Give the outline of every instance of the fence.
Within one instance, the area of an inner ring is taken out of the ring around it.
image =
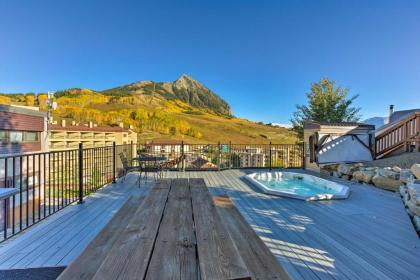
[[[285,144],[234,144],[230,143],[206,144],[185,144],[182,142],[178,144],[139,144],[136,150],[155,156],[163,156],[169,160],[175,160],[182,156],[184,159],[181,166],[176,167],[185,170],[216,170],[246,168],[302,168],[304,163],[303,158],[303,145]]]
[[[0,242],[20,232],[73,203],[82,202],[84,197],[96,191],[103,186],[114,181],[120,172],[122,165],[117,154],[124,151],[131,159],[133,151],[132,144],[124,145],[89,148],[84,148],[80,144],[79,149],[36,153],[0,157],[0,188],[15,188],[19,191],[15,195],[1,199],[0,205],[2,210],[0,216],[0,232],[3,232]]]
[[[7,188],[17,188],[17,193],[8,197],[0,196],[0,232],[4,232],[0,238],[1,242],[22,231],[71,204],[78,202],[83,202],[84,197],[96,191],[103,186],[116,180],[122,172],[122,163],[118,155],[123,151],[130,163],[139,150],[149,154],[163,156],[168,160],[175,160],[182,156],[183,159],[175,169],[190,170],[217,170],[233,168],[301,168],[303,164],[303,147],[298,145],[265,144],[261,145],[217,144],[186,144],[182,143],[167,145],[135,145],[131,144],[89,148],[84,148],[81,144],[78,149],[37,153],[0,157],[0,190]]]

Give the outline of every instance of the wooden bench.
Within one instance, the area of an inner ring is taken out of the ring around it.
[[[127,225],[131,216],[142,202],[145,197],[131,197],[120,209],[96,237],[87,247],[64,271],[58,278],[59,280],[76,279],[91,279],[98,269],[109,252],[115,242],[123,230]]]
[[[250,274],[252,279],[291,279],[286,272],[279,264],[277,260],[266,245],[258,236],[243,217],[230,199],[225,196],[217,196],[213,198],[218,212],[223,219],[222,220],[224,225],[228,230]]]
[[[272,254],[247,223],[228,197],[217,197],[213,200],[205,184],[203,179],[165,179],[157,182],[152,188],[141,204],[137,201],[130,199],[98,236],[86,249],[62,274],[59,279],[190,279],[201,279],[205,280],[216,279],[290,279]]]

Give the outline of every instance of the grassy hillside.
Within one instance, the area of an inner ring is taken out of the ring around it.
[[[100,92],[87,89],[70,89],[62,91],[56,93],[55,97],[58,104],[58,109],[52,113],[56,120],[63,119],[74,120],[79,123],[84,123],[92,120],[100,125],[116,125],[122,121],[126,126],[132,125],[139,134],[139,140],[142,142],[153,139],[177,139],[192,143],[214,143],[218,142],[249,143],[295,143],[296,139],[295,134],[285,128],[274,127],[233,117],[228,104],[219,97],[199,83],[186,76],[182,77],[173,83],[140,82]],[[0,94],[0,104],[15,104],[33,106],[39,106],[42,110],[46,110],[46,94]]]

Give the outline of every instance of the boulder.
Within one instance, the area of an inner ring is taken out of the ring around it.
[[[331,172],[336,171],[337,171],[337,168],[339,164],[327,164],[329,165],[324,165],[322,168]]]
[[[342,174],[341,173],[337,171],[333,171],[332,174],[334,177],[339,178],[340,178]]]
[[[402,169],[398,166],[393,166],[391,170],[398,173],[401,172]]]
[[[402,198],[407,192],[407,187],[405,186],[400,186],[399,191]]]
[[[395,180],[399,180],[400,175],[399,173],[394,171],[389,168],[384,168],[382,169],[378,169],[378,173],[380,176],[389,178]]]
[[[407,190],[410,196],[410,198],[413,202],[414,203],[420,206],[420,184],[411,184],[407,186]]]
[[[410,211],[412,213],[417,216],[420,216],[420,206],[416,204],[415,204],[411,199],[406,202],[406,205]]]
[[[402,198],[405,206],[406,205],[407,205],[408,200],[409,202],[410,197],[409,193],[405,193]]]
[[[415,163],[417,164],[413,164],[410,169],[411,169],[411,171],[417,179],[420,179],[420,163]]]
[[[354,171],[356,171],[358,167],[344,163],[342,163],[338,165],[337,170],[339,172],[342,174],[347,175],[352,175]]]
[[[415,216],[413,212],[407,207],[405,208],[409,216],[412,218]]]
[[[409,184],[413,179],[413,175],[411,171],[408,169],[402,169],[400,172],[400,179],[398,179],[406,184]]]
[[[414,216],[413,221],[414,226],[416,230],[416,231],[420,233],[420,217],[418,216]]]
[[[351,176],[349,175],[342,175],[341,178],[345,180],[350,180]]]
[[[355,171],[352,175],[354,179],[360,182],[360,181],[368,184],[372,182],[372,179],[375,174],[375,172],[374,171],[370,171],[364,170],[365,171],[360,170],[359,171]]]
[[[366,167],[364,168],[363,169],[363,170],[367,171],[371,171],[378,172],[376,171],[380,168],[376,167]]]
[[[402,184],[402,182],[398,180],[396,180],[376,174],[377,175],[373,176],[372,181],[375,186],[384,189],[394,191],[398,191],[399,188]]]

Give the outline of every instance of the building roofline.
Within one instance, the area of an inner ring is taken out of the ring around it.
[[[89,127],[85,125],[70,125],[62,126],[58,124],[51,124],[50,126],[50,130],[53,131],[64,131],[85,132],[130,132],[131,130],[117,126],[105,126]]]
[[[310,121],[306,121],[308,122],[304,122],[304,128],[311,128],[324,126],[335,127],[355,127],[353,126],[360,127],[374,129],[375,129],[375,126],[373,125],[363,123],[355,122],[330,122]]]
[[[31,109],[27,109],[27,108],[10,105],[0,105],[0,111],[5,112],[15,113],[20,114],[28,115],[32,116],[45,117],[47,116],[47,113]]]

